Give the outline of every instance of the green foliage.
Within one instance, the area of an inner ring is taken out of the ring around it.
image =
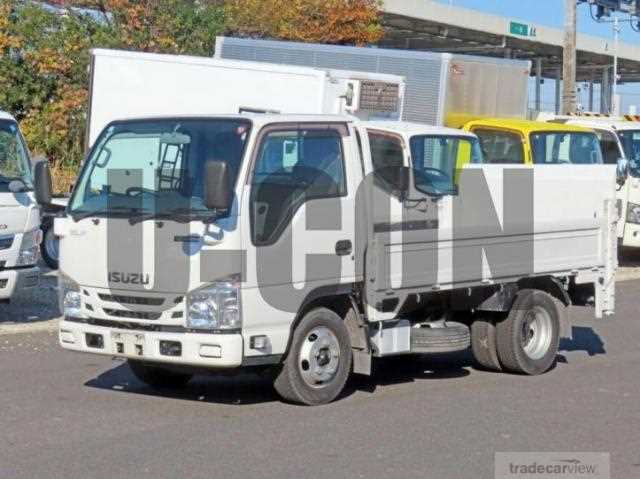
[[[378,16],[379,0],[50,0],[47,4],[25,0],[0,0],[0,109],[9,111],[17,117],[32,152],[45,155],[53,162],[57,190],[64,190],[67,182],[71,181],[84,153],[84,136],[88,95],[88,68],[91,48],[118,48],[142,51],[212,56],[214,49],[215,36],[225,31],[242,35],[274,37],[302,41],[363,44],[377,41],[383,33]]]
[[[53,163],[55,168],[77,168],[83,156],[87,100],[89,52],[91,48],[121,48],[155,52],[212,56],[215,37],[224,28],[224,11],[217,3],[179,0],[112,0],[81,2],[82,6],[92,10],[73,8],[73,2],[65,2],[64,7],[52,8],[34,2],[15,0],[0,0],[0,109],[8,111],[17,117],[32,152],[46,155]]]

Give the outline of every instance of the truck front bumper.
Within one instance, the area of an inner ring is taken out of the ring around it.
[[[82,352],[134,359],[200,367],[219,368],[228,368],[241,366],[243,357],[243,339],[241,334],[216,334],[185,332],[165,332],[133,330],[99,326],[65,319],[59,323],[59,343],[65,349]]]
[[[625,247],[636,248],[640,248],[640,224],[636,224],[627,222],[624,228],[624,235],[622,241],[622,245]]]
[[[28,289],[38,286],[40,278],[40,269],[36,266],[31,267],[16,269],[9,269],[0,271],[0,300],[11,298],[16,291],[22,289]]]

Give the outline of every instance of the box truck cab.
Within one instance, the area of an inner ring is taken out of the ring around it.
[[[577,126],[586,127],[594,130],[600,139],[603,160],[605,164],[617,165],[621,159],[625,160],[626,168],[621,168],[618,189],[618,198],[621,202],[621,220],[618,225],[618,236],[622,247],[640,248],[640,123],[633,121],[628,121],[615,117],[550,116],[546,118],[552,122],[569,126]]]
[[[40,211],[34,196],[34,183],[28,149],[15,119],[7,113],[0,111],[0,300],[9,300],[19,289],[35,287],[39,282],[38,253],[41,239],[40,222]]]
[[[598,138],[593,129],[574,125],[547,123],[527,120],[487,118],[474,120],[464,124],[463,129],[478,135],[486,163],[501,164],[602,164],[603,160]]]
[[[114,121],[104,128],[88,155],[64,216],[55,220],[54,230],[60,238],[60,295],[64,318],[59,325],[59,342],[67,350],[127,358],[135,376],[153,386],[181,386],[199,371],[239,372],[247,368],[270,370],[280,396],[304,404],[328,403],[340,394],[351,372],[370,374],[372,357],[465,350],[472,344],[477,358],[489,368],[531,374],[542,374],[554,364],[560,335],[567,330],[565,308],[585,286],[595,297],[597,316],[613,311],[615,259],[615,169],[594,167],[581,176],[569,167],[520,168],[516,187],[503,179],[505,166],[473,164],[480,153],[475,135],[463,131],[399,122],[361,122],[348,115],[231,115],[169,116]],[[464,179],[467,171],[487,179],[478,195],[477,183]],[[458,186],[453,179],[459,163],[465,163]],[[521,201],[525,186],[536,205]],[[491,268],[486,267],[481,248],[486,248]],[[495,212],[492,205],[505,203],[504,213]],[[570,190],[573,202],[563,201]]]

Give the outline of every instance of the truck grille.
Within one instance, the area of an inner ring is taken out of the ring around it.
[[[109,302],[113,302],[121,304],[129,304],[142,305],[159,306],[163,304],[164,298],[145,297],[135,296],[116,295],[102,294],[98,294],[99,298],[103,301]]]
[[[115,317],[146,320],[156,320],[160,318],[162,313],[158,312],[144,312],[134,311],[122,310],[107,308],[103,308],[103,310],[107,315]]]

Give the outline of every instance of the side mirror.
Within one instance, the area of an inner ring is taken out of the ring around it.
[[[204,164],[204,201],[205,205],[208,209],[219,210],[226,210],[230,208],[232,200],[232,195],[230,173],[228,164],[224,161],[210,160]]]
[[[35,197],[38,204],[43,205],[47,205],[51,203],[52,195],[52,180],[51,173],[48,161],[44,160],[38,160],[34,165],[34,183]]]
[[[401,198],[404,198],[408,192],[410,187],[410,167],[403,166],[394,170],[394,175],[395,177],[393,183],[397,190],[397,191]]]
[[[630,167],[629,162],[626,158],[618,158],[617,163],[617,184],[622,185],[625,183],[628,176]]]

